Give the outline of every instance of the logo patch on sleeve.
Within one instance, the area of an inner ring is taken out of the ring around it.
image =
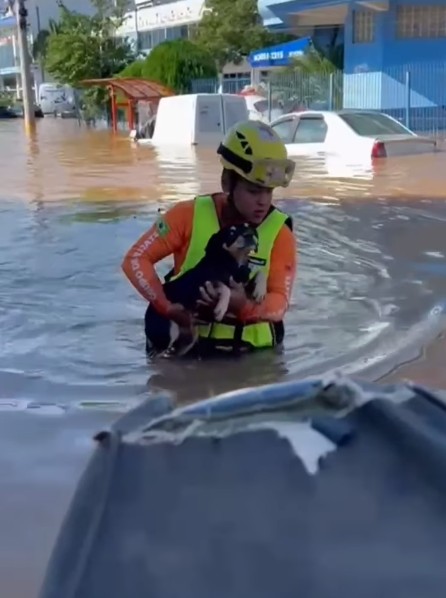
[[[155,226],[158,233],[160,237],[164,237],[165,236],[170,232],[170,228],[166,221],[163,218],[159,218],[156,223]]]

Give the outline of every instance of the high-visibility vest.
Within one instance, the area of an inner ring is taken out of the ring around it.
[[[265,322],[243,325],[216,322],[207,324],[199,324],[198,329],[199,337],[215,341],[215,345],[233,346],[234,342],[246,343],[255,349],[271,347],[276,344],[275,327],[272,323]],[[212,235],[219,231],[220,225],[212,196],[198,196],[195,200],[192,233],[185,259],[180,271],[174,276],[170,280],[178,277],[194,267],[205,256],[205,248]],[[250,256],[251,278],[261,269],[268,278],[270,266],[270,258],[275,240],[282,227],[289,219],[288,215],[274,208],[265,219],[257,228],[259,240],[257,254]]]

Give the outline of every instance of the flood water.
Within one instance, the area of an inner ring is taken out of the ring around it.
[[[181,364],[166,362],[150,367],[145,359],[142,320],[145,305],[119,271],[123,254],[162,209],[179,200],[218,190],[219,168],[213,152],[193,149],[161,150],[133,146],[127,138],[79,128],[76,122],[46,119],[38,123],[37,138],[27,140],[20,121],[0,124],[0,597],[29,598],[36,596],[57,529],[92,447],[91,435],[127,408],[150,396],[156,389],[167,389],[182,403],[236,388],[317,374],[339,367],[370,380],[409,379],[446,389],[442,333],[446,327],[446,203],[446,153],[386,161],[379,164],[346,164],[332,158],[298,159],[293,186],[277,195],[277,205],[293,215],[299,244],[299,268],[292,304],[286,320],[287,334],[283,355],[264,354],[239,361]],[[166,273],[170,264],[162,264],[159,272]]]

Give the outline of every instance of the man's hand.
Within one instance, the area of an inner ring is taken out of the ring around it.
[[[230,285],[231,294],[228,307],[228,312],[236,313],[245,306],[248,300],[243,284],[235,282],[231,276]],[[219,300],[219,294],[218,289],[215,288],[212,283],[208,281],[200,290],[201,299],[197,301],[197,305],[208,308],[214,308]]]
[[[217,303],[219,298],[219,294],[218,289],[214,287],[212,283],[208,281],[199,289],[201,297],[197,302],[198,306],[209,308],[213,308]]]
[[[236,314],[239,311],[244,308],[248,300],[245,289],[243,284],[235,282],[231,276],[230,283],[231,294],[228,307],[228,311]]]

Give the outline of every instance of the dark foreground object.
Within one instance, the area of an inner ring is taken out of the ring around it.
[[[118,421],[114,430],[98,434],[98,446],[81,481],[54,550],[40,598],[219,598],[445,598],[446,587],[446,411],[440,399],[417,387],[369,387],[341,379],[332,381],[313,380],[245,390],[171,412],[168,400],[161,398],[141,406]]]

